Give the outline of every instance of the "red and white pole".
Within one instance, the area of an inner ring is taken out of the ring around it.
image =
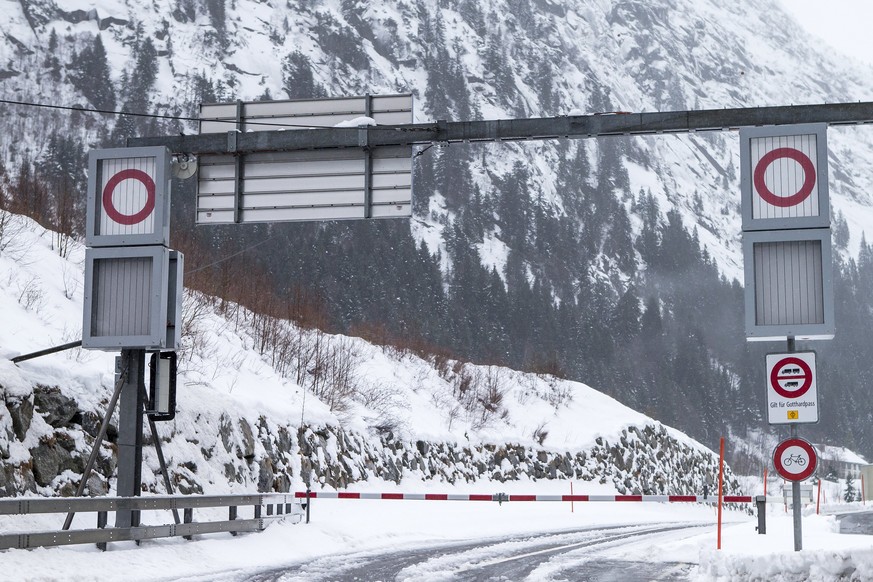
[[[764,493],[763,493],[766,498],[767,495],[767,490],[768,482],[767,484],[768,476],[768,468],[764,466],[763,475],[764,489]]]
[[[816,506],[816,513],[818,516],[820,507],[821,491],[821,478],[819,478],[818,483],[817,499]]]
[[[573,489],[573,483],[571,480],[570,484],[570,488],[571,498],[574,494]],[[574,513],[574,501],[571,500],[571,513]]]

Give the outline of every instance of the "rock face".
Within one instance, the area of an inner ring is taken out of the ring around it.
[[[717,478],[718,460],[711,452],[681,442],[669,434],[665,427],[653,424],[642,427],[632,426],[626,428],[616,443],[599,437],[591,448],[578,451],[560,451],[515,444],[473,444],[415,442],[411,443],[395,440],[389,435],[374,439],[370,436],[346,433],[334,427],[304,427],[298,431],[298,444],[302,468],[300,478],[315,485],[343,488],[359,480],[371,477],[398,482],[404,477],[415,477],[452,483],[471,483],[490,480],[500,482],[521,479],[560,479],[612,483],[621,494],[683,494],[702,493],[704,485],[711,487]],[[738,491],[738,484],[728,469],[728,491]]]
[[[254,423],[227,410],[211,421],[196,415],[190,428],[171,424],[169,437],[161,428],[161,442],[178,452],[170,457],[169,478],[178,493],[201,494],[206,486],[265,492],[287,492],[293,486],[346,488],[370,477],[398,483],[406,477],[456,484],[491,483],[523,479],[555,479],[609,483],[624,494],[699,494],[717,479],[717,458],[710,451],[679,440],[662,425],[628,426],[614,442],[601,437],[585,450],[566,451],[515,443],[477,443],[402,441],[389,432],[358,433],[335,426],[289,426],[263,416]],[[79,410],[77,403],[58,387],[36,386],[29,396],[6,399],[0,411],[0,451],[0,497],[24,494],[73,495],[94,441],[94,426],[102,420],[93,412]],[[93,476],[88,481],[87,494],[102,495],[110,493],[117,462],[117,449],[111,442],[104,442]],[[146,445],[143,488],[164,494],[163,479]],[[727,491],[738,492],[738,485],[728,470]]]

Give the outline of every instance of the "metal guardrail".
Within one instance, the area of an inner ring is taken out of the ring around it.
[[[13,533],[0,535],[0,550],[14,548],[23,549],[48,546],[94,543],[105,551],[107,542],[140,540],[182,536],[189,540],[192,535],[225,532],[236,533],[262,531],[270,522],[285,518],[289,514],[302,515],[299,502],[290,494],[255,494],[204,496],[173,496],[73,498],[14,498],[0,500],[0,515],[11,515],[97,512],[97,528],[87,529]],[[184,511],[184,523],[155,525],[138,525],[122,528],[106,527],[108,511],[154,511],[179,509]],[[228,520],[193,522],[193,509],[228,507]],[[253,506],[253,519],[237,519],[238,509],[242,506]]]

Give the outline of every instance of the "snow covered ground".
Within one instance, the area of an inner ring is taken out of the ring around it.
[[[179,539],[146,541],[138,549],[131,541],[111,544],[108,552],[100,552],[91,545],[26,551],[12,550],[0,554],[0,579],[5,580],[222,580],[241,580],[259,571],[294,565],[325,555],[351,556],[401,550],[465,540],[499,541],[510,536],[540,532],[566,532],[574,528],[680,522],[709,525],[680,532],[670,532],[658,537],[603,546],[586,555],[586,559],[699,563],[690,575],[696,580],[836,580],[842,572],[855,570],[858,581],[873,578],[873,536],[840,535],[833,516],[814,516],[814,507],[804,515],[804,551],[794,553],[791,516],[779,505],[769,506],[766,535],[757,535],[755,518],[739,511],[725,511],[722,550],[716,550],[716,511],[713,506],[693,504],[620,503],[575,503],[550,502],[524,503],[341,500],[314,500],[311,524],[276,523],[262,533],[232,537],[228,534],[203,535],[190,542]],[[502,491],[509,493],[569,493],[567,482],[541,481],[504,484]],[[497,493],[486,490],[406,482],[393,490],[411,492]],[[566,573],[550,577],[548,567],[538,568],[529,581],[566,579]],[[430,577],[419,570],[415,581],[446,580],[445,571]],[[382,483],[368,483],[360,491],[387,491]],[[470,564],[457,563],[458,570]]]

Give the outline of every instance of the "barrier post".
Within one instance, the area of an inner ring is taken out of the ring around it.
[[[818,480],[817,494],[816,507],[816,514],[818,515],[820,512],[821,489],[821,483],[822,481],[820,477]]]
[[[307,486],[306,495],[306,523],[309,524],[310,522],[310,518],[311,496],[311,490],[309,486]]]
[[[723,491],[723,477],[724,455],[724,437],[720,437],[719,468],[718,495],[718,516],[717,520],[718,524],[717,529],[717,549],[721,550],[722,534],[722,513]]]
[[[755,500],[756,504],[758,525],[757,526],[758,535],[766,534],[766,496],[756,496]]]
[[[193,508],[184,508],[183,513],[183,524],[189,524],[193,522]],[[193,535],[186,535],[182,537],[189,541],[193,539]]]
[[[108,511],[97,511],[97,529],[105,529],[108,521]],[[106,551],[107,547],[107,542],[98,542],[95,546],[102,551]]]

